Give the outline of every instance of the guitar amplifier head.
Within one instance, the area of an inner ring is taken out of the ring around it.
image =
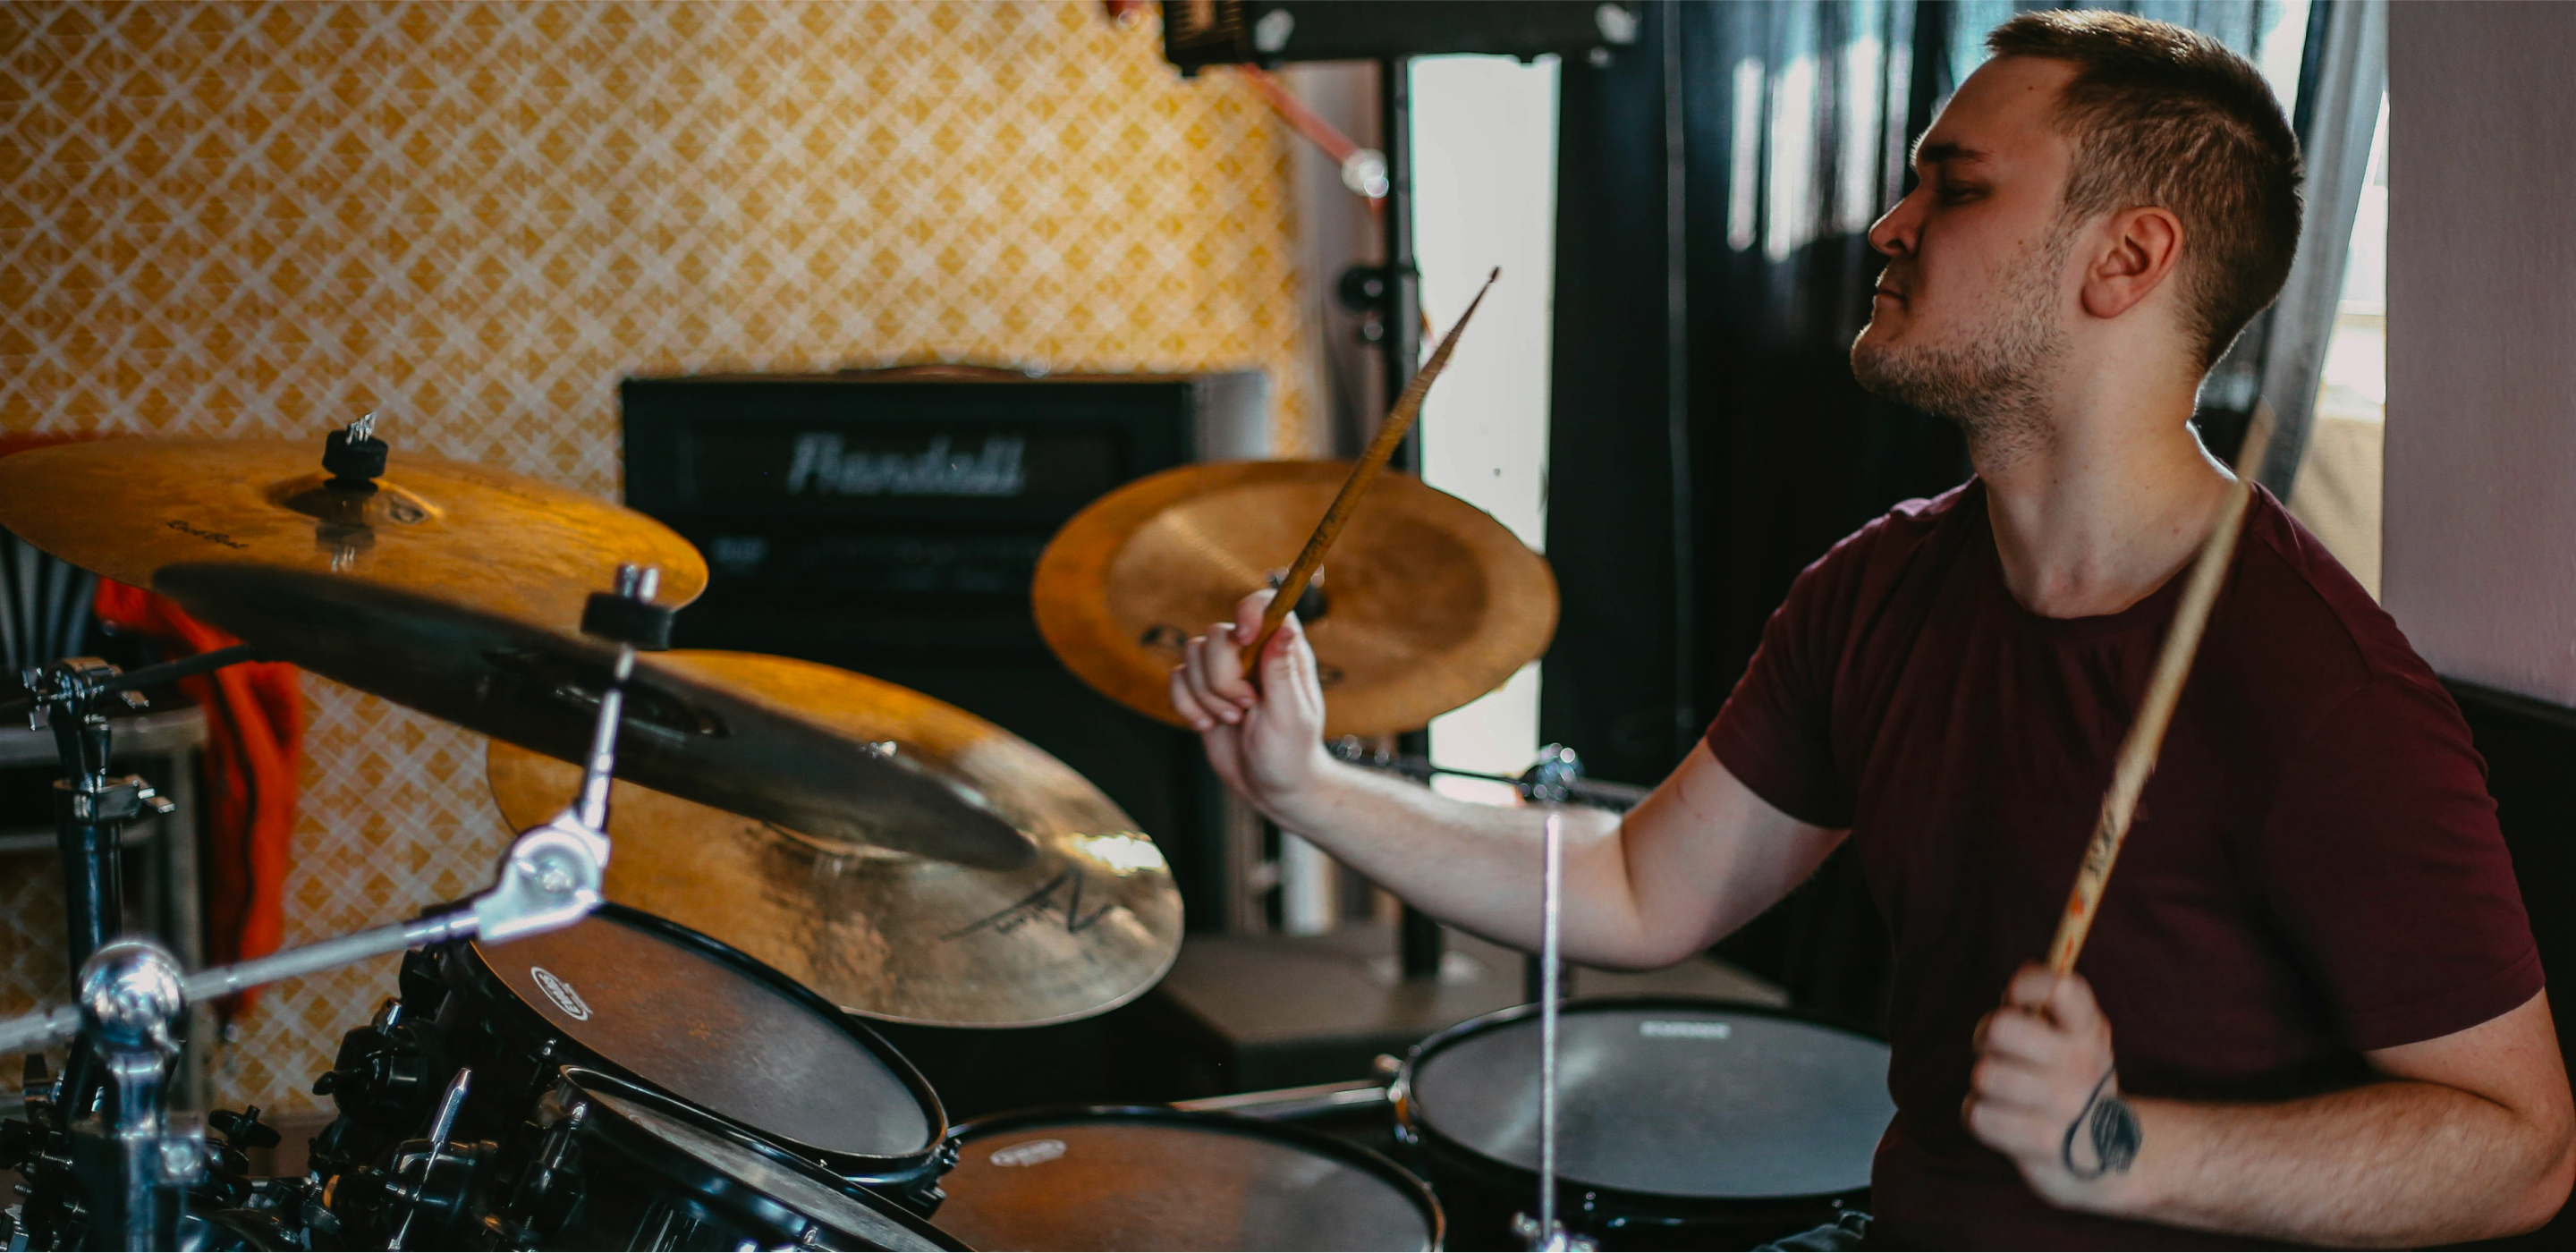
[[[771,653],[827,663],[916,689],[1025,737],[1091,779],[1165,846],[1193,926],[1220,925],[1226,913],[1221,829],[1235,821],[1193,738],[1112,703],[1070,675],[1046,648],[1031,611],[1030,586],[1038,556],[1060,526],[1096,498],[1136,478],[1191,461],[1259,458],[1269,451],[1266,379],[1254,372],[1172,376],[1031,376],[1014,371],[944,366],[806,376],[700,376],[628,379],[621,387],[627,504],[678,530],[707,556],[711,579],[703,596],[677,616],[674,646]]]

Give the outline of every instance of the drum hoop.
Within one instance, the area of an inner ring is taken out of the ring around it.
[[[1459,1041],[1539,1018],[1539,1007],[1533,1004],[1506,1008],[1458,1023],[1429,1037],[1409,1049],[1389,1092],[1399,1132],[1432,1154],[1451,1156],[1481,1169],[1500,1172],[1534,1191],[1538,1172],[1492,1156],[1449,1136],[1426,1119],[1414,1092],[1421,1065]],[[1601,1012],[1668,1010],[1764,1017],[1827,1029],[1883,1044],[1884,1038],[1846,1018],[1748,1001],[1649,993],[1570,998],[1560,1002],[1560,1016]],[[1561,1175],[1558,1183],[1562,1193],[1594,1195],[1608,1208],[1656,1211],[1678,1206],[1747,1212],[1768,1206],[1798,1206],[1844,1197],[1866,1198],[1868,1181],[1854,1188],[1810,1194],[1723,1196],[1643,1191]]]
[[[956,1240],[895,1204],[831,1173],[820,1163],[799,1156],[777,1142],[649,1086],[585,1066],[565,1065],[555,1071],[555,1087],[573,1087],[588,1111],[574,1134],[608,1138],[618,1150],[635,1156],[688,1191],[674,1200],[700,1204],[702,1197],[750,1214],[754,1219],[800,1238],[807,1227],[820,1227],[852,1245],[864,1245],[869,1237],[805,1212],[694,1156],[597,1098],[606,1095],[643,1105],[662,1115],[706,1130],[785,1170],[798,1173],[858,1205],[945,1248],[964,1249]]]
[[[1139,1122],[1182,1125],[1283,1143],[1352,1165],[1392,1185],[1412,1201],[1431,1226],[1430,1250],[1444,1249],[1447,1226],[1446,1214],[1430,1185],[1397,1160],[1366,1147],[1307,1127],[1219,1111],[1185,1110],[1166,1105],[1069,1103],[1040,1106],[980,1116],[957,1126],[950,1135],[961,1147],[977,1140],[1047,1126],[1083,1122]]]
[[[578,1056],[565,1064],[649,1090],[821,1165],[845,1180],[873,1184],[904,1184],[934,1169],[952,1130],[936,1092],[906,1057],[858,1018],[770,966],[721,941],[658,915],[614,902],[602,902],[595,915],[697,951],[781,993],[852,1036],[901,1080],[921,1109],[931,1133],[924,1148],[898,1155],[868,1155],[826,1149],[767,1131],[702,1107],[652,1082],[557,1027],[504,982],[478,939],[453,941],[474,996],[505,1008],[540,1033],[557,1039]]]

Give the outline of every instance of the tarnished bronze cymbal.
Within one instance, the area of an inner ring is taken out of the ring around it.
[[[1033,596],[1038,623],[1051,648],[1077,675],[1122,704],[1175,725],[1168,680],[1186,639],[1232,617],[1235,604],[1289,565],[1349,473],[1347,462],[1266,461],[1215,463],[1174,468],[1131,483],[1088,506],[1055,535],[1037,565]],[[1490,515],[1413,477],[1388,474],[1362,500],[1322,567],[1323,613],[1307,624],[1324,682],[1327,736],[1409,731],[1492,690],[1546,649],[1557,623],[1557,588],[1548,564]]]
[[[1070,768],[1016,736],[910,689],[816,663],[744,653],[675,651],[654,659],[676,673],[783,705],[855,739],[894,742],[896,754],[967,788],[1037,842],[1038,857],[1007,871],[983,870],[894,854],[721,811],[621,781],[613,788],[605,895],[732,943],[854,1012],[900,1021],[953,1026],[1027,1026],[1078,1018],[1122,1004],[1158,981],[1177,955],[1183,923],[1179,894],[1158,850],[1121,810]],[[498,806],[513,826],[531,825],[556,811],[580,775],[572,766],[496,740],[487,749],[487,770]]]
[[[354,575],[561,630],[577,628],[587,594],[609,588],[620,563],[659,569],[658,604],[683,606],[704,590],[705,561],[687,541],[657,521],[621,506],[517,474],[397,450],[373,491],[334,485],[321,464],[322,439],[307,442],[181,439],[120,439],[53,445],[0,458],[0,525],[51,555],[109,578],[148,588],[155,570],[182,561],[238,561]]]
[[[345,575],[244,564],[185,563],[161,567],[152,584],[197,618],[238,636],[265,654],[466,728],[568,761],[583,757],[618,650],[606,644]],[[771,692],[747,692],[664,662],[663,653],[638,656],[627,680],[614,774],[673,794],[850,845],[868,845],[997,869],[1027,866],[1038,857],[1035,844],[971,790],[904,751],[815,718]],[[554,792],[546,817],[570,805],[575,789]]]

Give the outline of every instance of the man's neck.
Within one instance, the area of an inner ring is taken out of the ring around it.
[[[2232,477],[2201,446],[2188,424],[2192,397],[2186,393],[2124,403],[2119,412],[2069,413],[2070,405],[2025,425],[2022,437],[1971,445],[1971,455],[1988,494],[1990,517],[2007,587],[2021,605],[2047,618],[2075,618],[2115,613],[2153,594],[2188,563],[2214,524]]]

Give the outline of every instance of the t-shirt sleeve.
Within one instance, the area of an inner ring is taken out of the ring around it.
[[[1851,824],[1856,800],[1834,753],[1831,730],[1832,689],[1867,552],[1879,523],[1842,541],[1798,576],[1781,606],[1768,619],[1760,646],[1705,737],[1713,755],[1758,796],[1790,816],[1821,827],[1842,828]]]
[[[2289,761],[2261,837],[2261,874],[2270,908],[2321,983],[2330,1008],[2352,1046],[2367,1050],[2429,1040],[2483,1023],[2527,1001],[2544,987],[2543,971],[2479,757],[2455,704],[2429,679],[2382,674],[2315,722]]]

